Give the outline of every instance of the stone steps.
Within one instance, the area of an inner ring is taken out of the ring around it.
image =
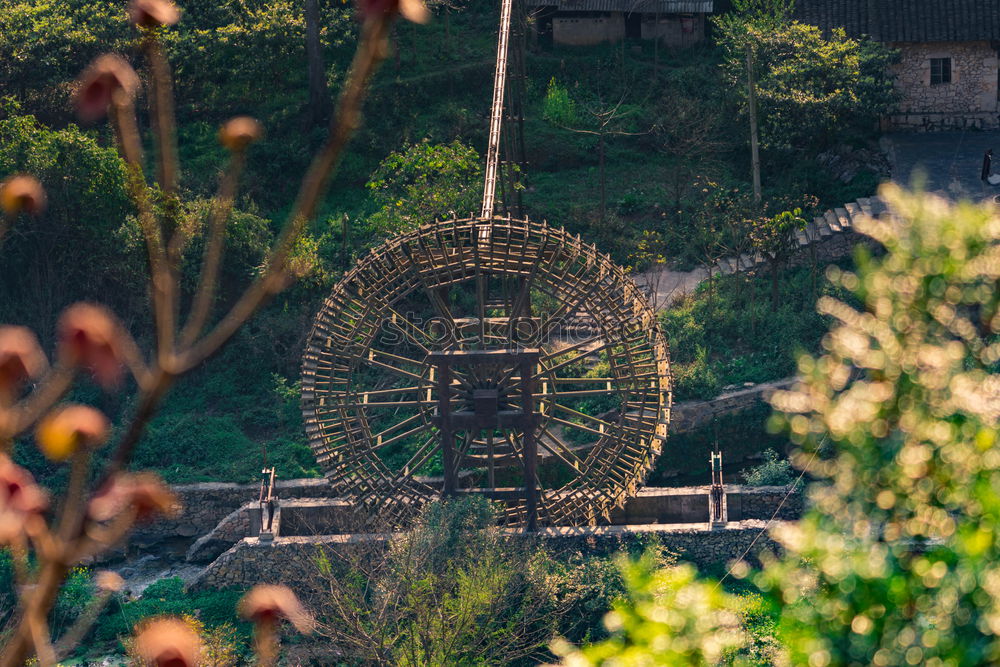
[[[816,217],[803,228],[795,232],[797,246],[801,250],[812,244],[825,241],[836,235],[853,232],[856,220],[860,217],[875,217],[884,213],[887,209],[886,205],[878,196],[860,198],[843,206],[828,210],[822,215]],[[767,262],[766,258],[759,253],[749,254],[745,253],[737,257],[726,257],[718,260],[713,271],[720,275],[730,275],[737,272],[752,270]]]

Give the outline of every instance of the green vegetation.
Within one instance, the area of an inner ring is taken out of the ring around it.
[[[720,416],[709,423],[686,433],[672,433],[647,481],[652,486],[684,486],[705,484],[710,478],[709,460],[711,453],[721,448],[726,469],[725,481],[738,482],[736,472],[749,460],[768,449],[784,449],[788,439],[767,432],[766,423],[771,410],[768,405],[761,403],[756,406],[735,414]]]
[[[768,293],[770,277],[734,275],[703,283],[695,294],[661,313],[661,323],[671,346],[671,359],[677,401],[715,397],[725,386],[768,381],[795,374],[795,356],[798,351],[815,349],[823,335],[826,319],[817,313],[813,305],[818,297],[844,293],[817,277],[817,268],[804,267],[786,272],[779,283],[778,307],[772,311]]]
[[[764,148],[777,153],[805,154],[837,144],[852,143],[868,138],[881,117],[893,108],[897,96],[887,70],[897,57],[895,51],[877,42],[849,38],[843,29],[836,29],[826,38],[818,27],[790,21],[793,0],[780,0],[764,6],[753,0],[734,0],[735,11],[716,17],[717,39],[724,55],[724,69],[727,82],[741,97],[740,113],[748,114],[747,61],[752,61],[761,122],[761,143]]]
[[[478,211],[482,196],[482,163],[475,150],[455,140],[449,144],[431,145],[426,140],[408,147],[403,153],[394,152],[383,161],[366,186],[372,193],[373,200],[381,207],[369,219],[370,224],[379,232],[386,235],[410,230],[438,219],[467,216]]]
[[[745,484],[752,486],[786,486],[796,481],[797,477],[789,460],[780,457],[776,451],[769,448],[763,452],[764,462],[741,473]]]
[[[757,572],[740,562],[724,574],[764,593],[752,595],[741,619],[754,630],[742,636],[727,635],[734,607],[709,580],[696,580],[640,563],[631,565],[637,574],[628,579],[628,596],[611,619],[612,638],[571,652],[564,665],[657,664],[658,657],[683,649],[696,658],[686,664],[712,664],[707,649],[728,646],[752,664],[897,665],[969,666],[995,663],[1000,657],[1000,641],[991,625],[999,593],[990,583],[996,575],[1000,513],[996,416],[997,316],[1000,311],[997,258],[1000,241],[994,205],[951,204],[928,194],[906,195],[893,188],[885,192],[904,224],[862,224],[862,231],[878,235],[889,253],[881,260],[861,256],[857,272],[830,269],[827,277],[858,300],[858,307],[828,296],[819,301],[819,310],[833,318],[823,355],[799,357],[803,387],[775,395],[772,429],[788,434],[799,445],[794,463],[819,479],[810,488],[812,503],[803,520],[772,531],[785,550]]]
[[[316,271],[276,299],[189,383],[169,396],[138,453],[137,460],[175,482],[216,479],[249,481],[266,457],[283,477],[316,474],[295,409],[295,385],[303,337],[321,300],[357,254],[391,234],[437,217],[477,210],[495,49],[496,7],[469,2],[465,8],[435,7],[439,19],[424,27],[401,22],[395,29],[396,50],[374,83],[359,134],[302,246],[316,261]],[[541,49],[528,40],[524,81],[516,84],[524,114],[522,155],[520,135],[503,144],[515,181],[505,177],[498,210],[513,210],[581,234],[622,263],[641,268],[660,258],[688,268],[704,260],[704,249],[730,233],[713,216],[721,211],[718,192],[748,192],[747,135],[727,73],[727,49],[707,44],[686,51],[654,53],[650,45]],[[69,100],[70,83],[92,56],[104,51],[133,52],[137,38],[119,2],[20,0],[0,6],[0,86],[8,96],[0,108],[0,175],[25,171],[37,174],[51,195],[49,213],[41,220],[21,219],[5,242],[0,278],[2,320],[24,324],[51,341],[56,313],[75,300],[97,300],[110,305],[135,332],[150,318],[147,297],[137,286],[145,258],[124,184],[123,164],[109,146],[108,128],[81,129],[74,125]],[[178,28],[166,31],[167,52],[175,68],[184,214],[189,220],[204,217],[226,155],[216,142],[217,125],[237,112],[261,119],[266,137],[251,149],[230,231],[217,310],[221,311],[249,282],[294,195],[294,181],[323,135],[308,104],[303,6],[286,0],[254,0],[226,4],[189,0]],[[815,319],[803,298],[794,297],[804,279],[797,273],[781,286],[781,308],[771,316],[791,325],[760,330],[760,303],[742,308],[739,289],[720,281],[717,298],[697,297],[666,318],[674,349],[680,398],[706,396],[731,383],[766,380],[788,373],[793,347],[815,347]],[[809,163],[765,152],[765,199],[787,210],[837,204],[872,192],[876,175],[864,173],[847,185]],[[345,76],[357,28],[348,4],[320,0],[320,44],[327,85],[334,96]],[[814,36],[793,35],[814,50],[799,70],[830,73],[830,81],[852,82],[839,63],[863,64],[866,75],[877,79],[878,60],[858,52],[864,45],[838,42],[828,56]],[[822,115],[831,128],[850,127],[855,144],[870,138],[854,114],[870,97],[859,97],[855,108],[840,100]],[[17,457],[57,488],[64,474],[19,446]],[[189,299],[204,240],[197,236],[186,252],[184,288]],[[133,407],[129,400],[102,399],[104,410],[118,423]],[[804,143],[795,149],[807,156],[818,147]],[[803,304],[794,322],[791,303]],[[772,60],[787,52],[775,45]]]
[[[147,619],[168,614],[196,618],[203,635],[213,649],[228,648],[232,655],[246,661],[251,657],[251,626],[237,617],[236,604],[244,592],[237,590],[209,591],[194,593],[185,590],[181,578],[169,578],[155,582],[145,589],[140,599],[129,599],[122,594],[112,594],[86,638],[71,657],[90,658],[115,652],[123,653],[136,625]],[[61,590],[48,622],[53,635],[57,638],[69,631],[100,595],[94,579],[94,570],[78,566],[69,575]],[[13,566],[9,550],[1,550],[0,555],[0,637],[5,637],[6,626],[16,609]]]

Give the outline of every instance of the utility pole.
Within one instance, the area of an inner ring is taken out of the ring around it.
[[[748,42],[747,47],[747,62],[749,109],[751,141],[752,165],[753,191],[755,204],[760,206],[762,200],[761,187],[761,172],[759,150],[759,134],[757,112],[757,103],[754,72],[753,51],[752,47]]]

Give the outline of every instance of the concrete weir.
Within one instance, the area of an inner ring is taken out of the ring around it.
[[[724,563],[744,555],[754,558],[761,550],[773,550],[776,545],[764,531],[769,520],[795,520],[802,514],[802,495],[782,487],[751,487],[732,485],[726,487],[727,523],[714,526],[709,523],[709,487],[646,488],[613,515],[609,525],[582,527],[546,527],[526,537],[543,540],[553,549],[607,554],[655,535],[659,542],[682,559],[703,566]],[[387,542],[393,535],[386,533],[354,532],[355,516],[349,504],[342,499],[326,497],[286,498],[278,501],[270,532],[262,530],[260,505],[250,501],[223,516],[216,527],[193,543],[187,554],[187,561],[208,564],[191,586],[196,588],[244,587],[260,582],[283,583],[307,590],[319,554],[360,548],[371,549]],[[512,540],[526,536],[523,531],[510,530]]]

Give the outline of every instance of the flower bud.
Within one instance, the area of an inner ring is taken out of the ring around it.
[[[399,14],[410,21],[418,23],[426,23],[430,19],[430,14],[422,0],[359,0],[358,5],[360,12],[365,19],[387,15]]]
[[[158,476],[152,473],[139,473],[135,474],[121,473],[112,478],[91,500],[88,509],[88,516],[97,521],[105,521],[114,517],[130,507],[135,511],[136,519],[140,521],[149,521],[157,515],[175,516],[179,509],[179,503],[177,498]]]
[[[105,54],[95,59],[81,75],[75,97],[75,103],[79,118],[85,122],[94,122],[106,115],[108,108],[117,95],[124,95],[128,98],[134,98],[139,85],[139,79],[132,67],[120,56],[112,54]]]
[[[29,175],[16,175],[5,180],[0,186],[0,207],[6,213],[12,216],[22,212],[37,216],[45,209],[47,201],[45,190],[37,179]]]
[[[109,389],[118,385],[121,380],[123,368],[120,352],[122,335],[119,324],[111,313],[102,307],[84,303],[78,303],[68,308],[61,317],[58,326],[59,350],[62,361],[68,365],[87,368],[102,387]]]
[[[44,373],[48,364],[34,334],[28,328],[16,326],[0,326],[0,403],[15,399],[18,388],[27,380],[38,377]]]
[[[219,140],[221,144],[231,151],[242,151],[250,144],[259,140],[262,135],[262,126],[256,119],[245,116],[240,116],[229,119],[219,130]]]
[[[31,523],[40,520],[40,515],[48,508],[48,496],[35,482],[31,474],[25,469],[17,465],[6,455],[0,453],[0,544],[7,544],[25,533]]]
[[[57,409],[42,420],[36,431],[36,441],[39,448],[46,457],[53,461],[63,461],[69,458],[82,447],[93,448],[105,443],[109,430],[108,419],[96,409],[83,405],[68,405]]]
[[[134,650],[144,665],[151,665],[155,667],[196,667],[201,663],[203,649],[200,637],[194,629],[180,619],[174,618],[161,618],[150,621],[140,630],[135,639]]]
[[[173,25],[177,23],[180,17],[180,12],[174,3],[167,0],[132,0],[129,6],[129,13],[131,21],[139,27],[152,28]]]
[[[310,632],[314,625],[314,620],[291,590],[287,586],[261,584],[256,586],[241,599],[239,606],[239,612],[242,617],[257,623],[275,623],[278,619],[283,618],[291,622],[296,629],[304,633]]]
[[[95,575],[95,584],[99,590],[111,593],[119,592],[124,586],[124,579],[118,574],[109,570],[102,570]]]

